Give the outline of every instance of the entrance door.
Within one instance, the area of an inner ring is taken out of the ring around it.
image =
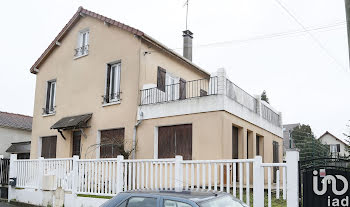
[[[72,156],[76,155],[80,157],[81,155],[81,131],[74,131],[73,134],[73,139],[72,152]]]
[[[279,146],[278,142],[274,141],[273,142],[273,163],[279,163]],[[273,170],[273,182],[276,182],[276,174],[278,167],[274,167]]]
[[[192,124],[186,124],[185,125],[167,126],[158,128],[158,158],[173,158],[177,155],[182,155],[184,160],[192,160]]]
[[[232,158],[234,159],[238,159],[238,128],[233,126],[232,127]]]

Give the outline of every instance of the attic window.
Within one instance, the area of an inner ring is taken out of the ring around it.
[[[89,31],[88,29],[84,29],[79,32],[78,37],[77,48],[75,49],[75,53],[74,57],[77,58],[84,56],[88,54],[89,44],[88,45],[89,39]]]

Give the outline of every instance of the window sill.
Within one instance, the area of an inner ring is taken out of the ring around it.
[[[118,101],[117,101],[109,103],[103,103],[102,106],[103,107],[114,105],[120,104],[120,100]]]
[[[42,117],[54,116],[56,113],[54,112],[52,113],[46,114],[42,114]]]
[[[88,55],[88,53],[87,53],[83,55],[76,56],[73,58],[74,60],[84,57]]]

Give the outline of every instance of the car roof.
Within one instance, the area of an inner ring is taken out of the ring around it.
[[[197,203],[207,200],[208,200],[221,196],[228,195],[227,193],[214,191],[208,190],[184,190],[180,191],[168,190],[135,190],[131,191],[123,192],[125,194],[147,194],[170,197],[187,199]]]

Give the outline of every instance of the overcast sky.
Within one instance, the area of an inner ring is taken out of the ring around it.
[[[327,130],[342,138],[350,119],[350,76],[345,19],[344,0],[280,0],[291,13],[311,32],[312,37],[274,0],[221,0],[217,1],[201,0],[190,0],[189,9],[189,28],[194,34],[194,54],[193,61],[209,72],[215,72],[217,68],[224,67],[230,79],[251,94],[259,94],[265,89],[272,106],[283,113],[283,124],[294,123],[310,124],[316,135],[320,135]],[[137,28],[177,51],[181,53],[182,41],[182,32],[185,28],[185,0],[159,0],[135,1],[108,0],[56,1],[42,0],[22,1],[0,1],[0,19],[1,23],[0,42],[0,111],[5,111],[32,115],[33,111],[35,88],[35,76],[29,72],[30,68],[80,6]]]

